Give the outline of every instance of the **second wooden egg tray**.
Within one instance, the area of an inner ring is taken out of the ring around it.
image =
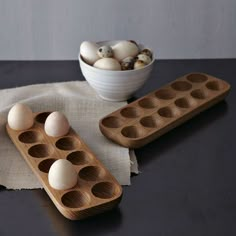
[[[11,129],[7,124],[6,129],[11,139],[42,184],[44,188],[60,212],[66,217],[73,220],[83,219],[87,217],[110,209],[114,207],[120,202],[122,195],[122,189],[117,181],[102,164],[89,149],[79,136],[78,136],[72,128],[67,135],[59,138],[48,137],[44,131],[44,123],[50,112],[44,112],[35,114],[35,120],[33,128],[23,131],[16,131]],[[73,164],[78,174],[78,180],[77,185],[70,189],[66,190],[58,190],[54,189],[49,185],[48,178],[48,173],[51,166],[57,159],[67,159]]]
[[[200,73],[192,73],[182,77],[151,93],[115,111],[101,119],[99,123],[99,127],[104,136],[123,146],[131,148],[139,148],[150,142],[189,119],[220,101],[227,95],[230,89],[230,85],[226,82],[222,80],[206,74]]]

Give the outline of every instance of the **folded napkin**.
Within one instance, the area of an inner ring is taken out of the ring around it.
[[[28,105],[34,112],[53,111],[60,111],[64,113],[68,119],[71,126],[80,136],[97,157],[117,179],[121,185],[129,185],[131,172],[138,173],[136,158],[133,151],[115,144],[105,138],[101,133],[98,126],[99,119],[126,104],[122,102],[117,103],[104,101],[98,97],[88,84],[84,81],[67,82],[44,84],[40,84],[8,89],[0,90],[0,179],[0,185],[3,185],[9,189],[24,189],[41,188],[42,186],[10,140],[5,130],[5,127],[9,110],[15,103],[20,102]]]

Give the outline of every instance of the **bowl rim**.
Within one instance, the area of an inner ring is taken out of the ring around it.
[[[141,49],[148,48],[152,53],[153,54],[152,61],[148,64],[141,68],[130,70],[106,70],[98,68],[95,67],[88,64],[83,60],[79,50],[78,57],[78,59],[80,63],[81,63],[86,67],[95,72],[99,72],[100,73],[102,72],[114,74],[132,74],[132,73],[140,71],[145,70],[154,64],[155,60],[155,56],[152,49],[149,48],[151,47],[146,47],[142,44],[138,44],[138,45]],[[128,41],[126,40],[105,40],[107,41],[102,41],[94,42],[100,46],[107,45],[114,45],[119,42],[124,41]]]

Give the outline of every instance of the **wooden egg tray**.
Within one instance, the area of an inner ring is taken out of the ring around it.
[[[138,148],[143,146],[196,115],[222,100],[223,100],[230,90],[230,85],[226,82],[209,75],[201,73],[192,73],[186,75],[139,99],[102,118],[99,123],[99,127],[104,136],[117,143],[125,147],[134,148]]]
[[[44,123],[50,112],[39,113],[34,114],[35,121],[33,127],[27,130],[21,131],[12,130],[7,123],[6,128],[9,136],[28,164],[40,181],[51,199],[60,212],[67,218],[74,220],[82,219],[102,212],[111,209],[120,203],[122,195],[122,189],[117,181],[108,171],[89,149],[79,136],[71,128],[67,135],[59,138],[48,137],[44,131]],[[48,174],[50,167],[56,159],[67,159],[73,164],[78,174],[78,181],[76,186],[67,190],[58,190],[54,189],[49,185],[48,178]]]

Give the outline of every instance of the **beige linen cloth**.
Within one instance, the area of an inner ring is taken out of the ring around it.
[[[92,88],[84,81],[73,81],[67,82],[31,85],[22,87],[0,90],[0,184],[9,189],[24,189],[41,188],[42,186],[15,147],[9,138],[5,130],[5,127],[9,110],[15,103],[19,102],[29,105],[33,112],[54,111],[61,111],[66,115],[72,128],[76,131],[98,158],[110,171],[117,179],[121,185],[129,185],[131,172],[138,173],[137,162],[133,151],[113,143],[105,138],[101,133],[99,129],[98,123],[101,118],[107,114],[125,105],[125,102],[108,102],[101,99],[97,96]]]

